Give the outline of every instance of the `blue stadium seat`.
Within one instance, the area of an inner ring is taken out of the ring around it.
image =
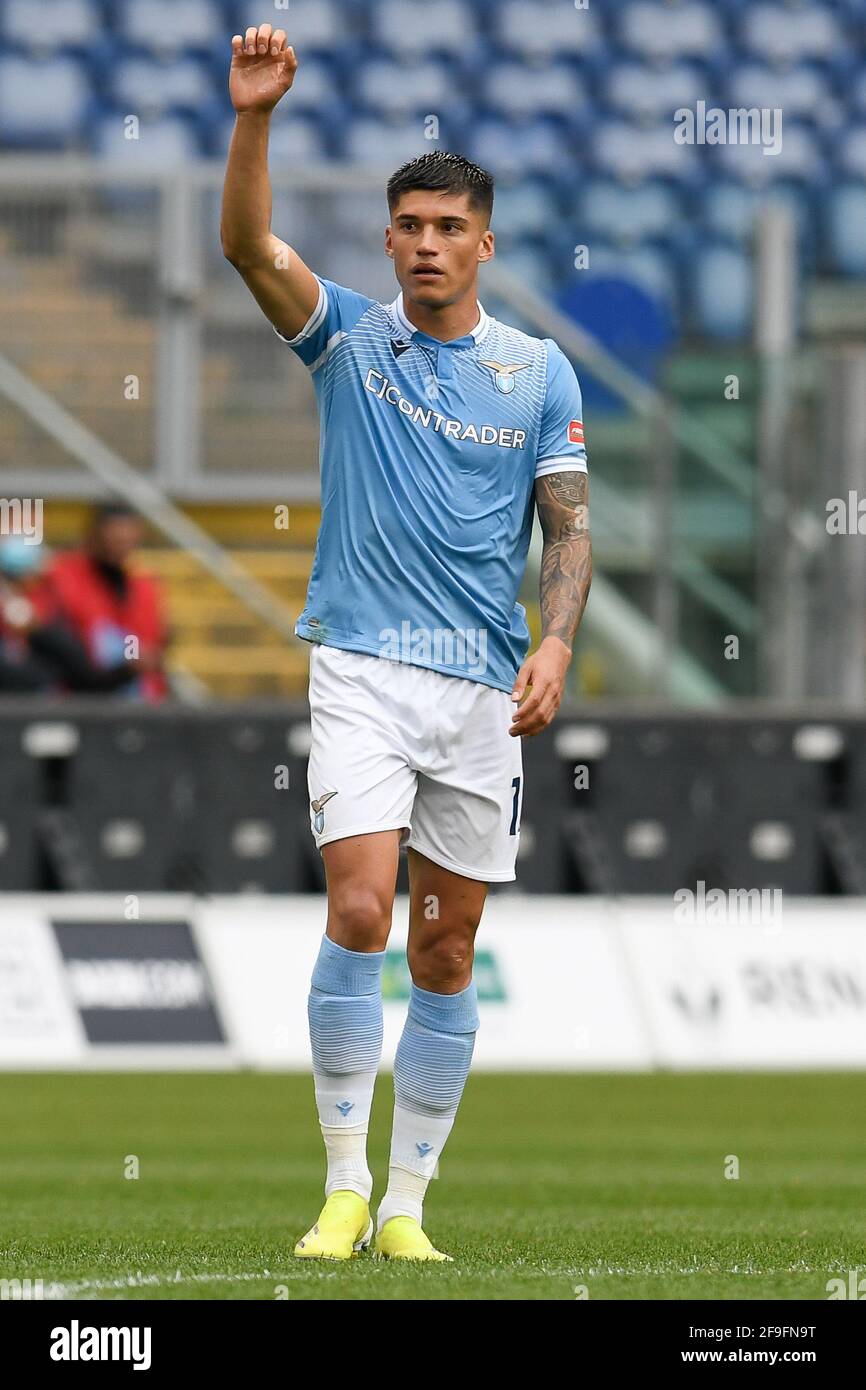
[[[733,107],[767,107],[782,108],[785,120],[807,119],[820,123],[825,119],[833,98],[825,76],[812,64],[803,64],[789,70],[782,70],[763,64],[753,62],[732,68],[728,84],[729,105]]]
[[[706,235],[711,238],[728,240],[743,247],[750,247],[754,235],[757,216],[768,195],[767,189],[722,179],[713,181],[703,192],[700,213]],[[802,249],[812,241],[812,213],[809,199],[801,188],[783,183],[774,183],[770,191],[774,200],[794,209],[798,246]]]
[[[286,100],[285,107],[293,113],[299,112],[322,115],[337,103],[342,104],[339,73],[335,64],[319,56],[305,57],[292,87],[290,99]]]
[[[384,184],[372,191],[351,189],[347,191],[335,191],[329,198],[325,209],[329,224],[339,229],[351,229],[351,234],[370,249],[382,254],[384,245],[383,238],[384,230],[390,219]]]
[[[61,148],[76,144],[82,139],[91,107],[90,85],[84,65],[74,58],[57,56],[53,58],[0,57],[0,144],[38,148]]]
[[[585,81],[577,72],[572,64],[561,62],[540,62],[534,65],[512,61],[502,61],[491,66],[482,79],[480,97],[482,107],[504,119],[527,118],[543,115],[555,115],[572,120],[591,107],[592,98]]]
[[[866,123],[852,126],[842,137],[840,147],[837,154],[837,165],[846,174],[866,179]]]
[[[521,123],[490,119],[481,121],[469,130],[467,154],[485,167],[493,169],[503,178],[514,178],[530,174],[545,174],[553,178],[565,177],[573,180],[576,175],[576,160],[571,145],[559,127],[544,119]]]
[[[669,117],[678,107],[694,107],[697,100],[706,96],[707,78],[700,67],[692,63],[677,62],[669,66],[655,68],[633,61],[617,63],[610,68],[603,87],[604,103],[610,111],[638,120],[659,119]]]
[[[620,41],[631,52],[651,61],[669,62],[680,58],[702,58],[716,60],[725,43],[725,32],[715,7],[702,3],[687,3],[677,6],[655,3],[651,0],[638,0],[628,6],[621,15],[618,30]]]
[[[770,3],[762,3],[751,7],[743,14],[739,27],[739,41],[745,52],[778,64],[791,64],[810,59],[831,62],[844,47],[845,28],[839,17],[823,5],[799,5],[793,13],[791,7]]]
[[[649,182],[633,189],[609,180],[597,179],[591,181],[583,188],[579,207],[573,217],[582,237],[585,233],[600,237],[612,244],[623,246],[654,239],[671,238],[677,233],[682,217],[682,201],[677,192],[665,184]]]
[[[783,121],[781,141],[777,153],[765,153],[761,143],[733,143],[706,148],[707,158],[713,163],[716,176],[721,175],[759,185],[782,179],[795,180],[806,185],[819,185],[827,180],[828,166],[820,142],[810,127]]]
[[[651,177],[667,178],[686,184],[701,178],[701,166],[695,145],[679,145],[674,140],[672,127],[666,124],[645,128],[621,121],[612,120],[598,124],[592,146],[594,167],[603,175],[613,175],[626,182],[638,182]]]
[[[154,53],[173,53],[179,50],[212,53],[222,40],[226,45],[228,62],[229,45],[221,13],[207,0],[136,0],[120,8],[117,13],[118,33],[126,43]]]
[[[833,269],[845,275],[866,277],[866,186],[858,182],[835,188],[829,193],[825,205],[826,250]]]
[[[667,260],[662,256],[654,267],[651,256],[644,251],[633,252],[624,263],[621,251],[599,247],[595,251],[592,271],[574,274],[557,296],[557,305],[643,380],[654,381],[674,338],[673,315],[669,299],[670,287],[664,284],[665,294],[658,295],[652,286],[657,277],[663,282],[670,272]],[[585,409],[589,412],[626,413],[628,409],[620,398],[603,386],[587,369],[582,369],[580,380]]]
[[[269,22],[274,30],[281,28],[286,31],[288,43],[294,48],[300,61],[305,61],[308,55],[318,53],[332,57],[345,45],[348,35],[342,6],[335,0],[317,0],[313,3],[291,4],[290,9],[275,9],[272,3],[264,3],[260,0],[243,0],[242,4],[232,6],[230,27],[224,30],[229,39],[233,33],[243,34],[247,28]]]
[[[855,70],[851,76],[848,95],[852,117],[861,113],[866,114],[866,69],[861,67]]]
[[[657,306],[665,306],[667,316],[676,308],[679,295],[677,268],[666,248],[647,243],[628,249],[593,238],[589,247],[590,259],[588,270],[584,272],[575,272],[571,282],[584,276],[588,282],[604,279],[627,281],[650,297]]]
[[[505,4],[495,6],[490,13],[492,35],[500,48],[520,61],[533,58],[560,59],[569,55],[591,58],[603,53],[604,41],[602,26],[592,7],[578,11],[571,0],[505,0]]]
[[[282,163],[290,167],[294,164],[319,162],[329,159],[329,154],[325,135],[320,121],[307,117],[288,119],[282,114],[274,118],[271,129],[269,148],[270,168],[273,174]],[[235,122],[234,115],[227,117],[218,130],[212,152],[216,158],[225,159]]]
[[[691,305],[696,331],[713,337],[731,339],[745,339],[751,331],[753,311],[752,268],[748,254],[731,246],[703,246],[698,250],[691,273]]]
[[[310,259],[313,268],[318,274],[359,291],[383,303],[391,303],[398,295],[400,288],[395,278],[393,262],[385,256],[382,247],[362,243],[358,238],[343,240],[335,236],[322,242],[319,255]]]
[[[351,161],[360,164],[392,171],[406,161],[434,149],[448,148],[447,132],[443,130],[438,141],[427,140],[421,123],[416,119],[389,122],[372,117],[351,120],[342,135],[342,154]]]
[[[66,55],[71,51],[90,49],[99,38],[103,25],[100,7],[92,0],[41,0],[37,9],[31,0],[5,0],[0,11],[0,42],[17,52],[49,50]]]
[[[216,99],[210,69],[200,59],[189,57],[158,59],[148,56],[134,56],[111,66],[107,74],[109,90],[115,105],[125,112],[151,115],[168,111],[189,111],[204,110]]]
[[[94,151],[104,159],[122,166],[131,171],[166,172],[181,168],[200,157],[202,152],[198,125],[193,119],[177,115],[164,117],[152,121],[141,118],[138,139],[126,139],[124,118],[118,114],[102,116],[92,127],[91,136]]]
[[[453,73],[443,60],[416,61],[407,57],[398,62],[390,58],[380,57],[364,64],[358,74],[353,93],[356,111],[386,116],[407,114],[412,112],[438,114],[455,102]]]
[[[493,228],[496,234],[498,244],[511,244],[525,237],[546,235],[559,219],[561,215],[558,199],[547,185],[531,180],[526,180],[513,184],[506,183],[496,189],[494,205]]]
[[[405,55],[426,55],[446,53],[461,59],[476,37],[475,13],[472,5],[458,0],[379,0],[372,7],[370,18],[370,31],[376,43],[388,52]]]
[[[543,242],[530,240],[502,251],[500,258],[502,268],[514,275],[523,285],[541,295],[548,297],[553,295],[557,283],[561,278],[561,267],[551,268],[548,263]]]

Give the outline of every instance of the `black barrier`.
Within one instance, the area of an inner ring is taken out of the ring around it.
[[[24,743],[25,732],[30,721],[20,718],[0,719],[0,885],[7,891],[30,891],[40,883],[39,843],[38,826],[40,811],[44,803],[42,763],[28,752]]]
[[[679,888],[776,889],[803,894],[864,892],[866,879],[866,722],[831,710],[776,714],[748,705],[726,713],[634,711],[601,706],[589,712],[563,709],[551,727],[522,745],[525,769],[517,882],[496,889],[532,893],[675,893]],[[7,701],[0,704],[0,891],[74,890],[321,893],[325,886],[322,862],[310,830],[306,769],[310,716],[304,703],[192,709],[182,706],[140,707],[105,701],[54,703]],[[400,865],[399,888],[407,888],[405,856]]]

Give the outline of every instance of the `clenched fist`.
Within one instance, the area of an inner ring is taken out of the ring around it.
[[[287,45],[285,31],[281,29],[273,30],[270,24],[263,24],[256,28],[248,28],[244,37],[236,34],[232,40],[232,59],[229,83],[231,101],[237,113],[256,111],[265,112],[273,109],[292,84],[298,65],[294,50]]]

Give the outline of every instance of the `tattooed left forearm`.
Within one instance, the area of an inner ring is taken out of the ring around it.
[[[588,513],[588,478],[584,472],[571,471],[550,474],[537,479],[535,486],[536,503],[544,537],[540,583],[540,600],[542,624],[542,640],[548,636],[558,636],[570,649],[587,602],[592,576],[592,555]]]

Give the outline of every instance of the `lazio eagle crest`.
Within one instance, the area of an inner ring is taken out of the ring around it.
[[[530,363],[504,364],[491,360],[480,360],[480,365],[484,366],[493,371],[495,386],[502,394],[510,394],[515,388],[515,373],[528,367]]]

